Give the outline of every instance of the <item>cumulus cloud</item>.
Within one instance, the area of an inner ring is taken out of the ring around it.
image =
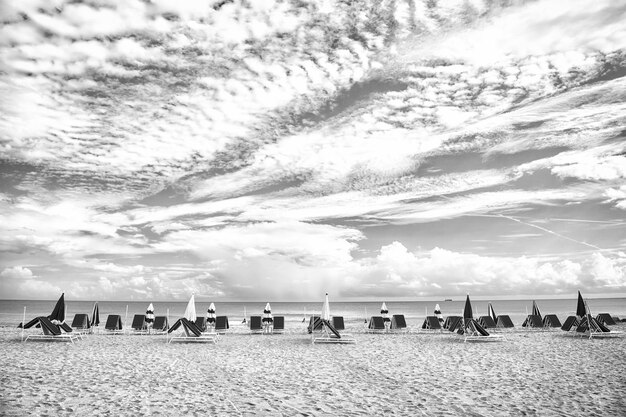
[[[597,291],[623,291],[626,285],[626,271],[623,257],[607,257],[599,253],[593,254],[589,257],[576,262],[569,260],[556,261],[533,257],[491,257],[460,253],[438,248],[423,252],[411,252],[398,241],[381,248],[378,256],[370,260],[362,261],[363,267],[360,272],[368,278],[363,280],[363,285],[345,290],[349,295],[374,296],[384,287],[385,292],[396,296],[409,295],[424,297],[433,297],[472,292],[486,295],[519,294],[560,294],[571,293],[582,287],[593,288]]]
[[[5,297],[15,299],[44,299],[53,298],[60,293],[60,289],[52,283],[35,275],[29,268],[21,266],[13,266],[15,267],[6,268],[0,272],[0,290]]]

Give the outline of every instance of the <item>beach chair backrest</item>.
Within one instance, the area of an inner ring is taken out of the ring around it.
[[[560,321],[556,315],[552,314],[549,314],[543,317],[543,326],[546,327],[556,328],[560,328],[562,325]]]
[[[496,327],[501,328],[514,328],[514,325],[509,315],[501,315],[497,317],[496,326]]]
[[[393,315],[391,321],[391,329],[405,329],[407,326],[406,321],[404,315]]]
[[[478,321],[482,326],[482,327],[486,329],[489,328],[495,328],[496,326],[496,324],[491,316],[481,316]]]
[[[575,316],[568,316],[561,327],[562,330],[566,331],[570,331],[573,327],[577,327],[579,323],[577,317]]]
[[[341,336],[339,332],[328,320],[323,320],[322,318],[321,322],[323,327],[325,327],[329,331],[331,332],[333,336],[332,337],[339,339],[341,338]]]
[[[275,316],[274,318],[273,329],[276,330],[284,330],[285,319],[284,316]]]
[[[205,317],[197,317],[195,321],[195,326],[196,324],[197,328],[203,332],[206,331],[207,327],[207,318]]]
[[[225,330],[229,329],[229,325],[228,318],[227,316],[217,316],[216,319],[215,329],[218,330]]]
[[[616,323],[612,316],[610,314],[606,313],[601,313],[597,315],[596,320],[601,323],[605,325],[615,325]]]
[[[368,327],[369,329],[378,330],[384,330],[385,326],[384,321],[382,316],[372,316],[369,323]]]
[[[134,315],[131,327],[135,330],[145,330],[147,325],[145,321],[146,316],[141,314],[137,314],[135,315]]]
[[[167,320],[167,316],[156,316],[153,323],[153,329],[158,330],[166,330],[168,326]]]
[[[320,316],[311,316],[310,319],[308,327],[307,326],[308,333],[312,333],[314,331],[323,329],[322,328],[322,322]]]
[[[107,316],[107,321],[105,325],[105,329],[108,330],[122,330],[121,317],[120,315],[112,315],[114,314]]]
[[[439,319],[435,316],[428,316],[427,318],[428,324],[428,328],[431,329],[437,330],[441,329],[440,322],[439,324]]]
[[[462,327],[462,318],[459,316],[448,316],[445,323],[444,328],[452,332],[456,331],[457,329]]]
[[[343,316],[333,316],[332,319],[332,324],[335,329],[340,330],[345,330],[344,320]]]
[[[475,320],[473,319],[469,319],[468,321],[470,328],[471,326],[472,332],[476,335],[485,336],[489,336],[489,332],[484,328]]]
[[[87,329],[90,327],[89,324],[89,318],[87,314],[83,314],[79,313],[77,315],[76,313],[72,322],[71,327],[78,329]]]
[[[261,316],[250,316],[249,323],[250,330],[262,330],[262,320]]]
[[[201,336],[202,332],[202,330],[197,326],[195,322],[190,321],[185,318],[181,318],[181,321],[185,332],[188,337],[197,337]]]
[[[50,321],[47,317],[40,317],[39,320],[43,333],[48,336],[59,336],[61,335],[61,331],[59,327],[55,324]]]
[[[184,319],[179,319],[168,329],[168,333],[171,333],[175,331],[182,326],[182,320]]]

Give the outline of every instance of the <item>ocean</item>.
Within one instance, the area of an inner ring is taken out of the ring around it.
[[[426,315],[432,315],[436,304],[439,304],[443,315],[461,315],[465,302],[464,297],[450,301],[437,300],[429,301],[386,301],[390,315],[403,313],[409,327],[420,327]],[[22,321],[25,307],[27,321],[37,316],[50,315],[57,300],[34,301],[30,300],[0,300],[0,327],[15,327]],[[518,327],[532,308],[532,300],[471,300],[475,316],[487,315],[487,303],[491,302],[496,314],[508,314]],[[331,302],[330,307],[332,315],[343,316],[346,324],[363,322],[372,315],[379,315],[382,301]],[[320,314],[323,302],[271,302],[272,314],[285,316],[286,326],[294,327],[313,314]],[[251,315],[262,315],[266,302],[224,302],[214,301],[217,315],[227,315],[231,327],[240,327],[244,317],[244,309],[247,317]],[[119,314],[129,325],[134,314],[144,314],[150,302],[99,301],[100,318],[103,323],[109,314]],[[589,298],[587,302],[592,314],[606,313],[626,319],[626,298]],[[574,296],[572,299],[538,299],[537,303],[542,314],[555,314],[563,321],[566,317],[575,313],[577,300]],[[187,301],[182,302],[154,302],[155,315],[167,315],[169,311],[170,322],[182,316],[187,305]],[[75,314],[80,313],[91,314],[94,301],[74,301],[66,299],[66,319],[70,324]],[[196,301],[196,310],[198,315],[205,314],[212,301]]]

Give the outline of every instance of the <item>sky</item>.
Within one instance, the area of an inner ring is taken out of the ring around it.
[[[126,1],[3,0],[0,11],[0,299],[55,299],[63,291],[70,300],[187,300],[192,293],[200,300],[321,300],[326,291],[335,299],[437,299],[470,293],[475,296],[521,296],[626,295],[626,3],[609,0],[497,1],[493,0],[291,1]]]

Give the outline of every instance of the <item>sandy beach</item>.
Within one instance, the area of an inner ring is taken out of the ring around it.
[[[304,328],[291,329],[283,335],[249,335],[238,329],[222,337],[218,344],[166,344],[164,335],[90,335],[74,344],[62,342],[20,342],[17,329],[4,328],[1,333],[0,392],[2,414],[12,416],[35,415],[302,415],[410,415],[443,416],[455,415],[494,416],[510,415],[611,416],[625,415],[626,403],[623,394],[626,364],[626,339],[590,340],[563,336],[561,331],[508,332],[504,342],[479,344],[464,343],[449,334],[411,332],[407,334],[366,334],[359,328],[350,329],[357,340],[356,345],[313,345]]]

